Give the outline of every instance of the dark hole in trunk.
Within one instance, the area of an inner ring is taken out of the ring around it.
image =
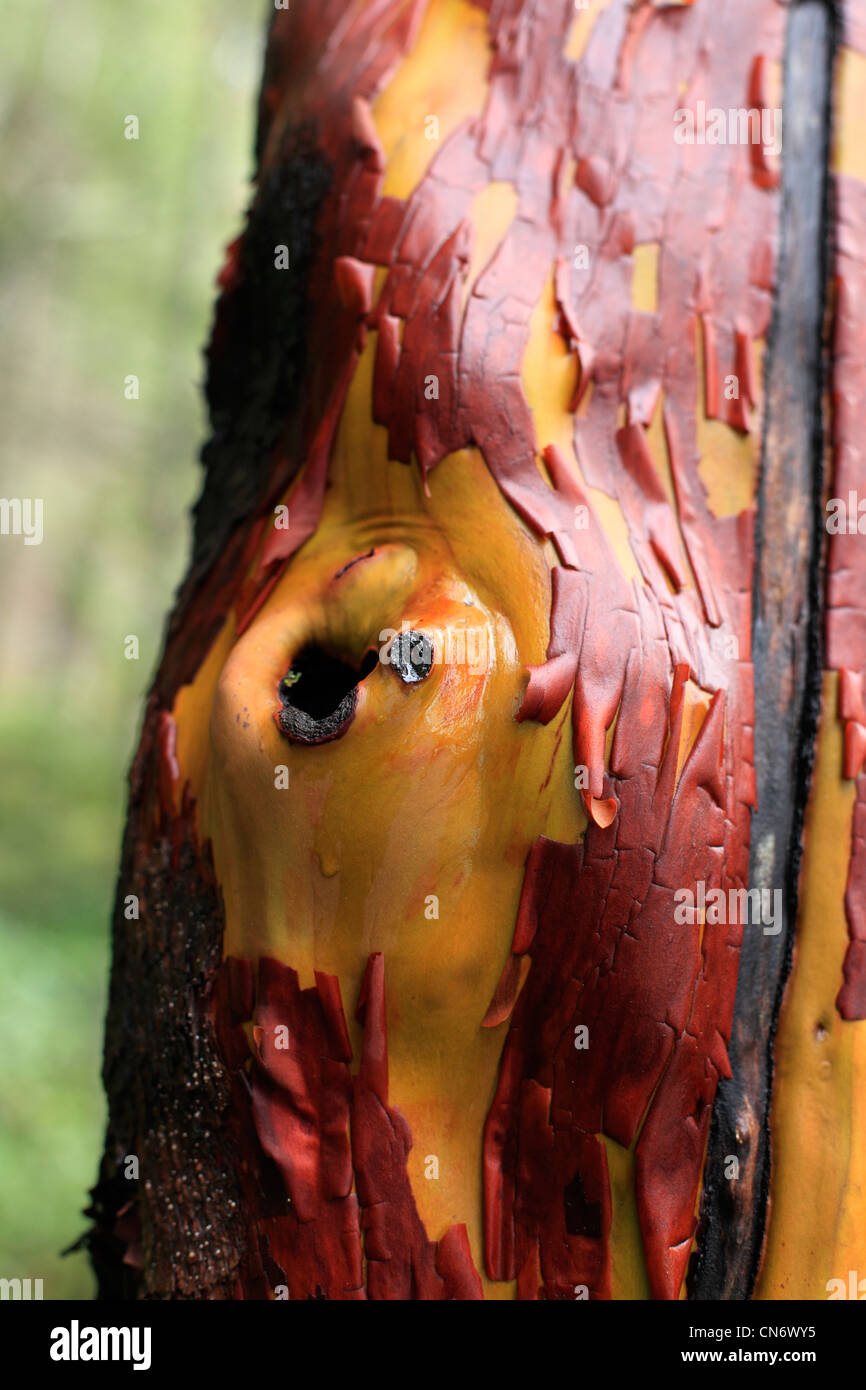
[[[283,707],[279,716],[279,726],[287,737],[306,743],[319,743],[333,740],[347,728],[355,712],[358,684],[375,669],[378,659],[376,651],[367,652],[359,668],[312,645],[303,649],[292,663],[289,673],[280,683],[279,692]]]

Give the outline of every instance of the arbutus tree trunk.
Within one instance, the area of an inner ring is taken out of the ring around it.
[[[102,1297],[399,1299],[828,1298],[866,1266],[866,1133],[860,1119],[866,1062],[864,555],[857,490],[866,486],[856,426],[866,400],[863,307],[866,290],[866,4],[691,3],[547,0],[322,0],[273,15],[260,97],[255,191],[243,234],[229,249],[207,358],[210,428],[190,566],[169,624],[136,755],[118,886],[104,1072],[110,1119],[88,1237]]]

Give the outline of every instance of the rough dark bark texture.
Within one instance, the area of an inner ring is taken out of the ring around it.
[[[316,146],[311,128],[302,128],[285,138],[286,157],[277,162],[259,189],[236,252],[208,351],[206,396],[213,435],[201,453],[207,481],[195,508],[194,568],[209,569],[223,549],[230,532],[259,506],[271,477],[275,449],[297,458],[302,414],[301,390],[307,373],[307,287],[313,255],[315,216],[330,182],[330,169]],[[291,274],[273,274],[275,247],[286,246]]]
[[[228,1295],[242,1246],[237,1175],[223,1128],[231,1087],[217,1052],[211,1020],[211,992],[221,953],[222,915],[215,883],[203,875],[190,820],[173,822],[171,832],[158,835],[144,862],[128,864],[123,889],[139,898],[141,919],[126,921],[121,910],[115,937],[116,964],[109,1003],[104,1079],[111,1104],[108,1169],[114,1156],[122,1167],[127,1155],[136,1154],[146,1199],[139,1208],[144,1218],[138,1246],[148,1251],[142,1292],[151,1297],[194,1298],[208,1290],[210,1296]]]

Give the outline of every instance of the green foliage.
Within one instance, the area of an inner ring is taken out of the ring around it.
[[[0,299],[4,326],[0,341],[0,494],[44,499],[44,543],[26,548],[20,537],[0,537],[0,763],[5,771],[0,786],[0,943],[4,977],[0,1009],[0,1275],[44,1278],[46,1297],[90,1297],[93,1285],[85,1256],[58,1257],[85,1226],[80,1214],[96,1172],[105,1113],[100,1081],[102,1019],[107,983],[109,912],[124,814],[124,779],[171,596],[185,565],[189,536],[186,512],[199,487],[197,453],[205,431],[200,398],[201,359],[223,247],[236,233],[248,195],[255,95],[264,32],[259,1],[149,0],[143,7],[93,0],[60,7],[45,0],[7,0],[0,57]],[[140,660],[124,659],[124,638],[139,638]],[[124,119],[139,117],[139,140],[124,139]],[[125,398],[125,377],[139,377],[139,400]]]

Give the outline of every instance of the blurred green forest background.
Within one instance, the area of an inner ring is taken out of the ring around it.
[[[185,566],[189,537],[187,513],[199,485],[198,451],[205,429],[201,397],[202,359],[222,249],[236,233],[249,193],[254,109],[267,10],[263,0],[149,0],[134,6],[111,0],[80,0],[69,6],[42,0],[5,0],[0,72],[0,496],[44,498],[44,542],[25,547],[22,536],[0,535],[0,1056],[0,1276],[43,1278],[45,1298],[92,1297],[94,1285],[86,1255],[59,1256],[87,1225],[80,1214],[96,1174],[105,1114],[100,1075],[110,912],[124,812],[125,779],[170,600]],[[140,639],[140,660],[124,659],[124,637],[134,632]],[[124,377],[140,377],[140,399],[124,399]],[[124,118],[139,117],[139,140],[124,138]]]

